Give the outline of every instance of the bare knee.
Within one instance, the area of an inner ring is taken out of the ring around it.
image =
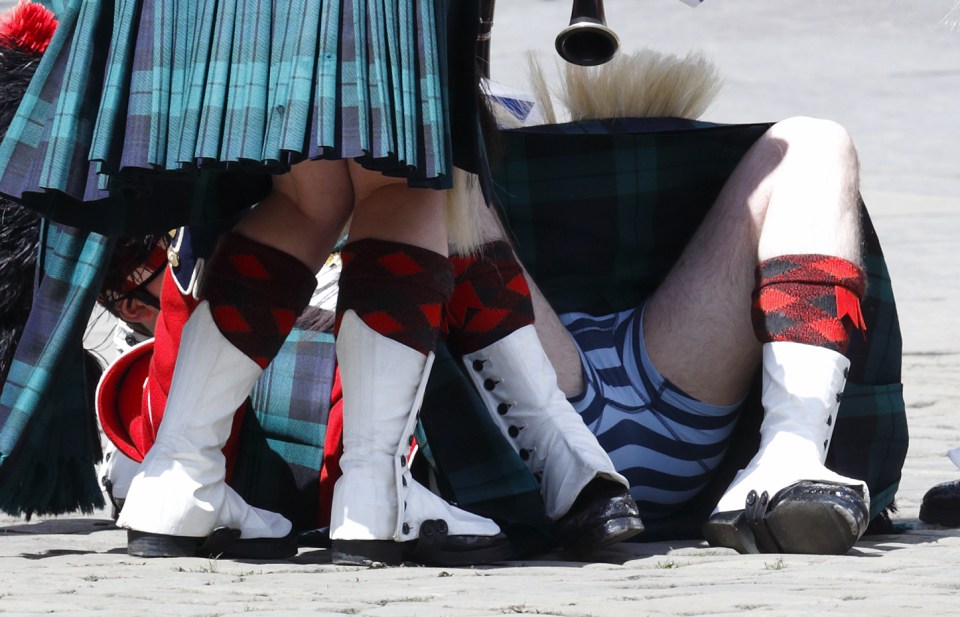
[[[388,176],[376,171],[367,170],[353,160],[348,163],[350,181],[351,181],[356,203],[364,203],[370,200],[372,196],[378,193],[387,192],[405,187],[409,184],[405,178]]]
[[[274,177],[273,190],[276,195],[286,199],[299,210],[306,219],[319,222],[327,221],[332,216],[337,219],[341,219],[348,215],[354,201],[353,190],[345,161],[312,160],[299,163],[291,168],[290,173]]]
[[[792,252],[807,252],[837,255],[858,263],[860,256],[859,215],[859,173],[857,155],[850,135],[846,129],[836,122],[806,117],[796,117],[779,122],[770,129],[765,137],[781,149],[782,158],[774,174],[772,187],[759,244],[760,259],[773,255]]]
[[[774,140],[779,144],[785,158],[792,157],[802,157],[811,163],[818,162],[820,166],[836,166],[837,169],[856,172],[858,165],[858,158],[851,135],[843,125],[831,120],[800,116],[796,116],[778,122],[769,129],[763,138]]]
[[[838,198],[835,205],[841,208],[855,208],[858,202],[859,186],[859,165],[857,153],[851,136],[845,127],[834,121],[807,117],[793,117],[777,123],[769,131],[769,137],[778,141],[784,149],[784,175],[795,181],[817,183],[834,192]],[[832,200],[825,200],[824,204],[830,204]]]

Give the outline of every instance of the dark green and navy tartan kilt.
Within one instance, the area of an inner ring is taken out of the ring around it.
[[[450,137],[458,145],[457,164],[470,168],[477,142],[475,47],[479,0],[400,0],[392,3],[367,0],[316,0],[199,2],[195,0],[85,0],[72,2],[58,14],[59,25],[0,148],[0,191],[57,222],[110,235],[162,231],[186,224],[218,219],[258,202],[270,188],[270,176],[302,160],[354,158],[366,167],[409,179],[414,186],[450,187],[454,155]]]
[[[93,468],[101,455],[93,402],[99,367],[91,367],[89,355],[84,353],[82,340],[114,246],[113,240],[100,235],[45,222],[41,229],[40,245],[32,306],[0,394],[0,510],[15,515],[62,514],[79,510],[89,512],[105,503]]]
[[[517,242],[520,257],[557,312],[578,311],[599,315],[635,307],[657,287],[689,240],[740,159],[770,124],[720,125],[673,119],[640,119],[585,122],[503,131],[499,136],[503,157],[493,168],[496,199]],[[850,346],[851,368],[827,463],[842,475],[864,479],[870,488],[872,517],[893,504],[907,450],[908,435],[900,372],[902,339],[890,279],[875,231],[864,208],[863,222],[868,286],[862,309],[867,327],[866,339],[854,335]],[[712,485],[686,509],[690,532],[694,534],[736,472],[753,456],[758,446],[759,398],[753,393],[728,456]],[[674,531],[683,521],[673,520]]]
[[[277,355],[257,382],[251,394],[251,405],[241,425],[238,452],[231,477],[231,484],[249,503],[285,514],[297,529],[312,529],[320,518],[319,474],[323,460],[326,430],[330,413],[335,364],[335,347],[332,334],[294,328]]]

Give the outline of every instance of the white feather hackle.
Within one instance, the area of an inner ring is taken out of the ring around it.
[[[607,64],[596,67],[584,67],[568,64],[560,73],[560,82],[555,98],[564,105],[570,120],[625,117],[673,117],[695,119],[703,115],[716,98],[722,87],[722,78],[718,69],[702,52],[692,52],[683,57],[643,49],[631,54],[620,54]],[[531,84],[539,106],[552,109],[555,102],[543,85],[546,81],[542,68],[534,59],[530,63]]]
[[[680,57],[645,49],[631,54],[620,54],[610,62],[599,67],[581,67],[570,65],[560,72],[560,83],[555,96],[551,95],[547,77],[537,57],[530,54],[530,88],[539,108],[540,116],[550,125],[559,121],[625,117],[671,117],[695,119],[701,117],[714,101],[722,86],[722,79],[716,66],[699,51]],[[457,169],[454,176],[454,189],[448,193],[447,222],[448,236],[452,250],[463,253],[473,251],[483,240],[479,223],[481,210],[486,206],[476,177]],[[491,106],[496,122],[503,128],[520,128],[518,119],[496,106]],[[562,118],[557,102],[564,106],[566,116]]]

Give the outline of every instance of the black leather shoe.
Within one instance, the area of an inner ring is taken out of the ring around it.
[[[405,542],[398,542],[390,540],[352,540],[332,539],[332,563],[344,565],[370,565],[374,563],[394,566],[406,563],[445,567],[458,567],[479,565],[508,560],[513,557],[513,548],[507,536],[501,532],[493,536],[449,535],[446,520],[425,520],[421,525],[418,539]]]
[[[948,527],[960,527],[960,480],[938,484],[927,491],[923,498],[919,514],[920,520],[932,524],[938,524]]]
[[[757,494],[754,490],[748,494],[744,510],[723,512],[712,515],[703,526],[703,535],[711,546],[732,548],[741,553],[846,554],[863,534],[869,522],[869,512],[864,501],[861,487],[834,483],[803,480],[780,490],[771,499],[767,493]]]
[[[191,557],[245,559],[265,560],[286,559],[295,556],[298,551],[296,535],[292,533],[282,538],[267,538],[241,539],[239,530],[224,528],[217,528],[209,536],[201,538],[160,534],[133,530],[127,532],[128,542],[127,551],[129,555],[148,558]]]
[[[601,548],[631,538],[644,530],[636,503],[631,497],[627,489],[618,483],[605,479],[597,478],[587,484],[569,511],[556,522],[556,532],[562,546],[576,555],[582,556]]]

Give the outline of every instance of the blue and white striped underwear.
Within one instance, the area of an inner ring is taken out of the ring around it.
[[[566,313],[559,317],[571,333],[579,349],[584,369],[585,393],[570,401],[609,455],[618,471],[628,479],[642,516],[651,519],[669,516],[704,488],[724,455],[738,417],[739,405],[721,406],[703,403],[685,394],[664,378],[652,364],[647,354],[643,337],[641,308],[599,317],[580,313]]]

